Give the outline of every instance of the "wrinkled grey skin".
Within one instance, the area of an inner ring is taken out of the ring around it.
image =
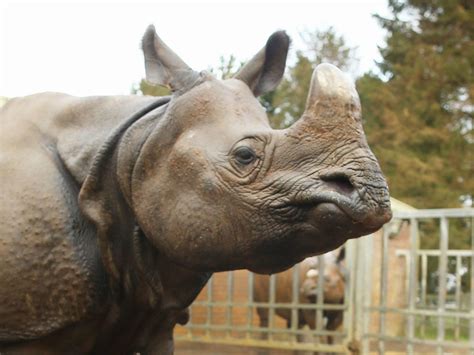
[[[388,190],[376,160],[367,146],[361,124],[359,100],[353,86],[337,68],[327,65],[319,66],[315,72],[305,114],[299,122],[287,130],[271,130],[264,110],[255,97],[275,88],[283,73],[289,41],[283,31],[272,35],[265,46],[233,79],[220,81],[205,73],[194,72],[156,36],[151,26],[144,36],[143,45],[148,80],[173,88],[170,99],[134,96],[77,98],[61,94],[49,93],[11,100],[1,111],[0,168],[1,203],[0,211],[0,353],[5,354],[62,354],[66,353],[127,354],[169,354],[173,352],[172,332],[175,324],[187,322],[186,309],[214,271],[242,268],[268,273],[284,270],[307,256],[322,253],[337,247],[347,239],[367,234],[381,227],[391,217]]]

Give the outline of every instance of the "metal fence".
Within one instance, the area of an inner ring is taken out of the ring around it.
[[[406,271],[404,280],[406,292],[400,295],[401,304],[397,306],[390,305],[386,297],[390,291],[390,272],[388,268],[390,237],[387,227],[384,231],[382,238],[381,277],[379,285],[374,285],[380,287],[380,301],[378,305],[366,303],[363,308],[366,318],[370,318],[372,312],[378,315],[378,329],[371,331],[366,323],[363,334],[363,353],[370,349],[370,341],[376,341],[378,352],[383,353],[387,350],[387,345],[398,346],[409,354],[419,351],[442,354],[447,352],[474,353],[474,248],[473,209],[446,209],[442,210],[424,210],[396,213],[395,218],[409,222],[409,249],[395,249],[395,256],[405,258]],[[387,317],[399,314],[405,326],[404,331],[397,334],[390,334],[387,330]],[[453,239],[463,238],[471,248],[462,250],[450,249],[450,241],[455,245],[456,240],[450,239],[450,223],[459,225],[461,221],[463,225],[460,231],[451,229]],[[438,249],[423,249],[426,244],[438,244]],[[448,280],[454,281],[448,289]],[[422,223],[427,227],[423,233]]]
[[[296,265],[291,272],[291,300],[287,302],[278,302],[277,288],[278,276],[272,275],[269,280],[269,289],[267,302],[256,302],[253,288],[259,277],[242,270],[214,275],[191,308],[190,322],[176,331],[175,339],[202,343],[223,344],[278,349],[318,351],[334,353],[367,353],[375,351],[382,353],[389,351],[442,353],[447,352],[474,353],[474,209],[417,210],[408,212],[395,212],[392,222],[376,235],[348,241],[346,245],[346,265],[348,272],[345,283],[343,304],[328,304],[324,298],[324,278],[318,279],[317,295],[312,302],[304,301],[301,296],[302,280],[300,265]],[[326,316],[327,311],[338,311],[343,313],[343,324],[336,330],[328,330]],[[301,327],[301,319],[308,310],[315,321],[313,328]],[[256,312],[258,308],[268,310],[268,323],[262,325]],[[287,323],[276,313],[283,309],[289,310],[291,317]],[[319,275],[324,275],[324,258],[320,256],[316,267]],[[460,239],[469,249],[449,248],[459,244]]]

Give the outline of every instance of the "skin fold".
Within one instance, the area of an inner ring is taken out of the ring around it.
[[[243,268],[262,273],[280,272],[309,256],[332,250],[346,241],[375,231],[391,218],[388,188],[375,158],[368,147],[362,128],[359,99],[352,83],[335,67],[324,64],[315,69],[304,115],[296,124],[285,130],[272,130],[265,112],[256,97],[274,89],[283,75],[289,43],[288,35],[278,31],[269,38],[265,47],[230,80],[219,81],[207,72],[193,72],[157,35],[151,26],[142,40],[148,81],[170,87],[173,93],[170,97],[111,96],[78,98],[56,93],[46,93],[10,100],[0,111],[0,190],[0,353],[5,354],[132,354],[171,354],[173,350],[172,332],[176,323],[187,323],[187,309],[213,272]]]

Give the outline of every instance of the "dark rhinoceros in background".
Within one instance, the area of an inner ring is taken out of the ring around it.
[[[307,257],[297,267],[298,276],[294,281],[294,270],[290,269],[277,274],[275,278],[274,303],[291,305],[292,301],[305,305],[317,303],[318,287],[322,287],[323,303],[330,305],[340,305],[344,304],[345,287],[347,272],[344,261],[345,248],[341,247],[337,250],[322,255],[324,262],[324,272],[320,282],[319,274],[318,257]],[[254,275],[254,301],[260,303],[270,303],[270,275]],[[325,309],[322,314],[325,324],[320,328],[333,331],[339,328],[343,321],[343,310]],[[300,329],[307,325],[311,329],[316,329],[316,314],[315,309],[299,308],[296,328]],[[276,307],[275,314],[285,320],[288,328],[292,327],[292,308]],[[269,326],[269,307],[257,307],[257,313],[259,317],[260,326],[265,328]],[[296,285],[297,297],[293,300],[293,289]],[[328,343],[333,343],[333,336],[327,336]],[[297,337],[301,342],[304,337]]]
[[[341,247],[338,251],[332,251],[323,255],[324,261],[323,277],[324,281],[320,283],[319,273],[318,258],[314,256],[305,259],[297,266],[298,278],[294,280],[294,270],[290,269],[275,275],[275,289],[271,291],[269,275],[255,275],[254,282],[254,301],[260,303],[269,303],[271,298],[270,293],[274,292],[273,300],[277,303],[290,305],[294,301],[304,305],[317,303],[318,287],[321,284],[324,304],[335,305],[342,305],[344,301],[346,271],[343,258],[345,248]],[[298,308],[298,318],[292,319],[292,308],[276,307],[275,314],[285,320],[288,328],[291,328],[293,322],[297,321],[296,328],[300,329],[307,325],[311,329],[316,329],[316,313],[314,309]],[[343,310],[325,309],[322,314],[325,325],[320,327],[329,330],[337,330],[343,323]],[[260,327],[267,328],[269,324],[269,307],[257,307],[257,312],[260,322]],[[333,343],[333,336],[328,336],[328,342]],[[296,285],[296,299],[293,301],[294,289]],[[303,337],[298,337],[299,341],[303,341]]]
[[[231,80],[219,81],[206,72],[194,72],[163,43],[150,26],[143,39],[147,80],[172,88],[173,96],[160,98],[132,96],[78,98],[51,92],[12,100],[1,109],[0,169],[1,203],[0,214],[0,354],[133,354],[169,354],[173,352],[173,327],[187,320],[186,310],[214,271],[244,268],[263,273],[282,271],[308,256],[326,252],[340,245],[347,239],[367,234],[380,228],[391,216],[387,186],[376,160],[367,145],[362,128],[359,100],[353,85],[334,66],[322,65],[315,70],[305,113],[299,122],[284,130],[271,130],[265,111],[255,97],[275,88],[283,74],[289,42],[286,33],[277,32],[270,37],[265,47]]]

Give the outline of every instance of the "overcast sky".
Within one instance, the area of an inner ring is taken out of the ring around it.
[[[178,1],[126,2],[118,3],[111,1],[65,1],[57,2],[0,0],[0,96],[12,97],[45,91],[56,91],[79,95],[129,94],[132,86],[144,76],[144,66],[139,44],[147,25],[153,23],[162,39],[195,70],[202,70],[218,64],[219,56],[233,54],[240,60],[248,59],[262,47],[271,33],[279,29],[285,29],[293,40],[292,51],[303,46],[297,33],[305,29],[325,29],[332,25],[338,33],[344,36],[349,45],[358,47],[359,74],[374,67],[374,60],[379,60],[377,45],[384,44],[384,33],[371,15],[375,13],[384,15],[388,13],[386,0],[347,1],[337,0],[318,0],[294,2],[259,1],[219,2]]]

